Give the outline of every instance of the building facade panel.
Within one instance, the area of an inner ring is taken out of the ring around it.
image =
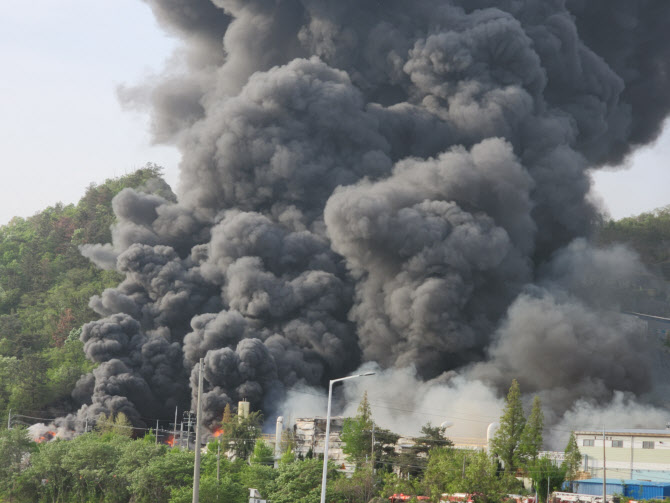
[[[670,480],[670,430],[606,430],[604,436],[606,468],[607,478],[640,479],[664,481]],[[580,431],[574,433],[581,453],[584,457],[584,469],[591,472],[593,476],[603,476],[603,433],[595,431]]]

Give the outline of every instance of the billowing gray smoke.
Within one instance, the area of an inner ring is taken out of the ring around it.
[[[164,27],[184,42],[166,74],[149,85],[119,89],[120,99],[132,106],[150,106],[156,140],[177,144],[183,154],[178,202],[126,189],[113,202],[118,219],[110,245],[85,247],[82,252],[100,266],[119,269],[125,280],[90,303],[103,318],[84,327],[85,352],[99,367],[80,382],[74,394],[83,404],[78,416],[124,411],[137,425],[146,417],[169,416],[175,405],[190,406],[196,361],[205,358],[205,407],[208,422],[218,419],[226,404],[244,398],[269,412],[294,385],[318,386],[371,360],[388,369],[414,366],[424,380],[452,370],[503,389],[517,376],[525,390],[540,393],[556,412],[580,398],[606,402],[618,391],[653,397],[654,384],[642,328],[619,314],[618,289],[645,272],[633,254],[621,248],[597,251],[586,241],[599,214],[586,197],[591,187],[587,169],[621,161],[636,146],[654,140],[670,107],[670,5],[664,0],[411,0],[146,0]],[[547,360],[561,367],[547,374]]]

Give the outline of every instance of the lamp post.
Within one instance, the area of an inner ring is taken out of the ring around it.
[[[324,455],[323,466],[322,483],[320,503],[325,503],[327,479],[328,459],[328,449],[330,430],[330,425],[331,405],[333,384],[346,380],[366,376],[374,375],[376,372],[365,372],[367,373],[358,374],[332,380],[329,381],[329,388],[326,423],[326,429],[324,447]]]

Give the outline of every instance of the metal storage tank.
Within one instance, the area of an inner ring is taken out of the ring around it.
[[[670,497],[670,483],[666,482],[656,482],[636,480],[626,480],[622,481],[617,479],[607,482],[606,491],[608,495],[622,495],[630,498],[639,500],[652,499],[662,499],[665,497]],[[603,478],[590,479],[574,481],[574,489],[575,493],[602,496]]]

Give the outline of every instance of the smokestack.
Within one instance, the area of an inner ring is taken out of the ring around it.
[[[243,400],[239,402],[238,403],[238,416],[245,419],[249,417],[250,409],[250,404],[247,400]]]
[[[281,457],[281,443],[283,431],[283,417],[279,416],[276,421],[275,444],[275,449],[274,456],[275,460],[274,465],[276,469],[278,466],[278,462]]]
[[[499,423],[493,422],[488,425],[486,433],[486,449],[488,453],[492,453],[492,442],[499,427]]]

